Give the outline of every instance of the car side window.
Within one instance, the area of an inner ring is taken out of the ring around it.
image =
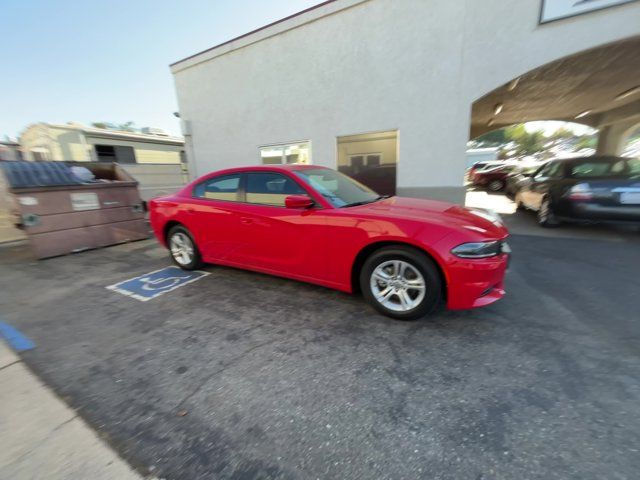
[[[307,195],[306,191],[292,179],[284,175],[271,172],[246,173],[246,181],[245,194],[247,203],[275,206],[285,206],[285,198],[290,195]]]
[[[197,198],[230,201],[239,201],[239,196],[240,174],[233,174],[208,179],[196,185],[193,190],[193,196]]]
[[[612,166],[609,162],[601,161],[586,161],[586,162],[574,164],[571,169],[571,176],[575,178],[583,178],[605,176],[610,176]]]
[[[554,162],[550,167],[549,171],[547,172],[547,176],[553,178],[558,178],[562,177],[562,163],[560,162]]]

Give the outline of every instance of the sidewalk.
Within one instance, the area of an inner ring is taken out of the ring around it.
[[[28,479],[69,480],[82,479],[103,480],[138,480],[142,478],[90,429],[76,413],[57,397],[32,374],[13,351],[0,338],[0,433],[0,480],[24,480]]]

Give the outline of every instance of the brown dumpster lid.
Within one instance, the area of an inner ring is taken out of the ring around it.
[[[5,176],[11,188],[22,188],[45,187],[79,185],[84,183],[75,176],[68,165],[63,162],[47,161],[40,162],[20,161],[6,161],[0,163]]]

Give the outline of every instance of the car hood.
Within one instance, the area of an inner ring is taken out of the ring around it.
[[[492,219],[490,214],[488,215],[486,210],[463,207],[459,205],[447,202],[425,199],[420,199],[394,196],[377,202],[348,208],[359,214],[375,216],[381,218],[399,218],[421,222],[433,223],[452,228],[466,230],[472,235],[483,239],[488,237],[498,239],[503,238],[509,233],[501,221]]]

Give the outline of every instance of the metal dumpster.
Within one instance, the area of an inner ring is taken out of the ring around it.
[[[146,220],[137,182],[116,163],[73,162],[44,162],[6,161],[0,163],[7,181],[9,194],[13,197],[13,206],[18,224],[25,232],[37,258],[45,258],[149,237],[149,228]],[[74,173],[74,167],[85,167],[95,178],[87,180],[87,175],[81,178]]]

